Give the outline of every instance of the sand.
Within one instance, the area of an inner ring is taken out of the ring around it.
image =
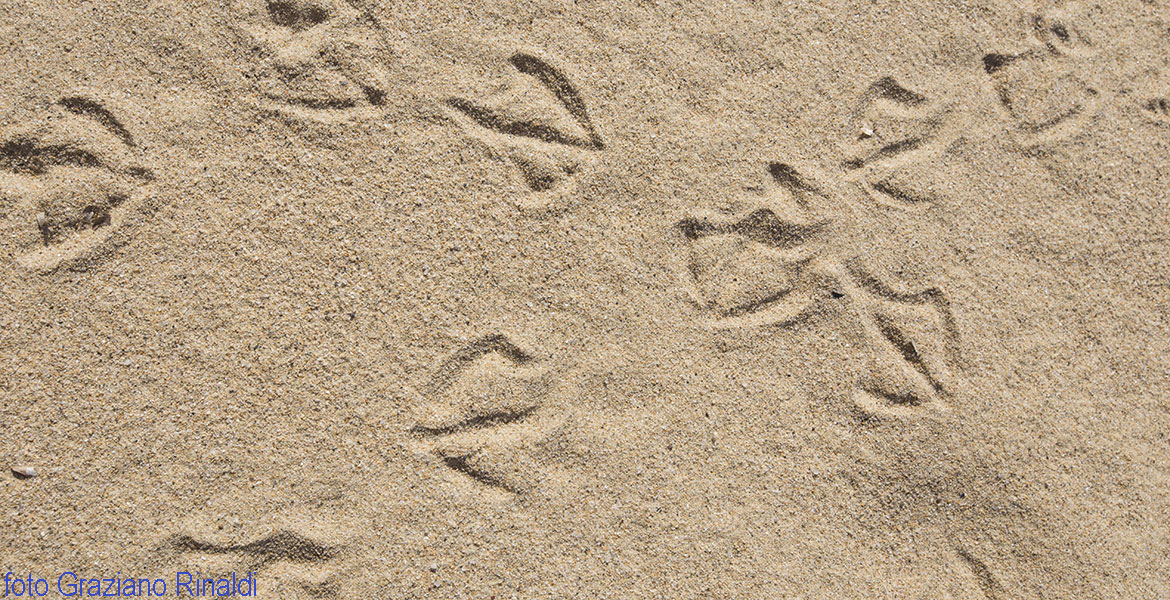
[[[63,3],[31,0],[0,5],[0,518],[0,570],[57,589],[59,576],[164,580],[172,597],[184,571],[212,579],[253,574],[259,598],[1170,598],[1169,291],[1170,10],[1161,0],[1050,3],[788,2],[385,2],[378,0],[255,0]]]

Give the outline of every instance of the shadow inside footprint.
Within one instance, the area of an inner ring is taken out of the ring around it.
[[[220,543],[205,541],[189,535],[178,535],[169,539],[163,546],[164,553],[175,556],[176,595],[221,595],[233,585],[243,585],[247,577],[254,596],[264,597],[269,594],[290,598],[341,598],[341,585],[334,572],[333,560],[340,555],[338,549],[317,542],[291,530],[278,530],[272,533],[245,543]]]
[[[215,554],[236,554],[250,558],[249,568],[259,569],[275,561],[286,560],[300,562],[319,562],[328,560],[334,557],[335,553],[330,547],[323,545],[290,531],[279,531],[271,535],[245,544],[218,544],[199,541],[189,536],[178,536],[172,542],[173,548],[180,552]]]

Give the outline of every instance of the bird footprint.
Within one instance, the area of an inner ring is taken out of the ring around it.
[[[82,266],[125,241],[130,218],[140,207],[154,180],[154,173],[146,167],[133,137],[116,116],[100,103],[86,97],[65,97],[56,103],[43,123],[10,130],[0,138],[0,197],[3,201],[5,226],[15,247],[11,249],[16,262],[34,271],[49,272],[65,266]]]
[[[547,400],[554,390],[552,372],[544,362],[516,345],[505,335],[491,335],[479,339],[463,348],[442,364],[433,377],[418,412],[418,419],[411,432],[417,436],[426,455],[437,457],[445,467],[485,487],[514,495],[522,495],[531,491],[547,473],[535,460],[542,442],[560,419],[547,413]]]
[[[532,54],[516,53],[508,60],[514,71],[513,80],[502,90],[481,101],[464,98],[452,98],[447,101],[450,116],[474,139],[480,142],[494,155],[507,160],[530,193],[516,204],[523,208],[546,208],[555,203],[556,198],[571,192],[582,173],[593,164],[606,145],[593,123],[581,93],[559,69]]]

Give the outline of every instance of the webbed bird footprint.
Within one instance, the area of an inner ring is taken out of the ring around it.
[[[949,410],[945,401],[957,391],[957,335],[949,303],[937,287],[914,293],[901,293],[886,287],[867,275],[854,271],[841,285],[853,299],[853,308],[859,324],[862,340],[861,347],[866,348],[865,366],[853,399],[861,410],[870,416],[906,416],[922,414],[922,410],[937,411]]]
[[[581,173],[596,161],[605,144],[594,125],[579,91],[562,72],[538,57],[518,52],[509,61],[514,70],[513,80],[501,90],[481,101],[462,98],[452,98],[447,101],[450,116],[460,124],[469,135],[481,143],[494,155],[508,161],[531,196],[518,204],[523,207],[541,208],[548,205],[556,195],[571,192]]]
[[[723,327],[785,323],[801,315],[814,299],[817,268],[809,267],[824,251],[820,235],[829,223],[828,219],[817,217],[809,197],[821,193],[816,184],[788,164],[774,163],[769,169],[776,187],[774,195],[752,203],[752,208],[736,217],[708,211],[695,213],[675,224],[685,243],[685,264],[681,276],[693,302],[710,316],[712,326]]]
[[[387,102],[392,85],[388,67],[391,49],[389,39],[381,23],[367,10],[354,3],[341,0],[235,0],[238,22],[236,30],[254,51],[253,73],[248,74],[256,83],[260,98],[281,112],[296,117],[328,122],[376,113]]]
[[[905,87],[891,77],[883,77],[868,86],[852,116],[858,135],[846,144],[845,152],[847,157],[842,163],[848,179],[861,186],[867,197],[880,205],[906,210],[922,210],[937,203],[931,188],[933,181],[930,162],[939,158],[956,136],[954,116],[948,108],[924,94]]]
[[[535,458],[544,439],[557,422],[557,417],[541,413],[541,409],[553,390],[552,374],[544,362],[516,345],[504,335],[493,335],[481,338],[463,348],[441,365],[428,388],[415,425],[411,430],[418,437],[424,453],[438,458],[444,466],[462,477],[488,488],[518,495],[531,491],[546,474]]]
[[[7,132],[0,141],[0,199],[10,251],[18,263],[31,270],[48,272],[64,266],[75,266],[98,256],[125,241],[129,222],[142,203],[154,179],[152,171],[144,166],[132,136],[117,118],[98,102],[83,97],[68,97],[58,101],[46,123]]]
[[[1082,59],[1092,55],[1092,44],[1076,26],[1078,3],[1074,3],[1034,16],[1032,23],[1034,43],[1020,50],[988,52],[983,59],[985,72],[991,78],[1003,107],[1019,126],[1022,144],[1028,146],[1058,141],[1076,134],[1096,113],[1096,109],[1101,103],[1101,93],[1085,74],[1089,62]]]

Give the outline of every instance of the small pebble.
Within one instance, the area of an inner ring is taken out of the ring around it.
[[[867,126],[861,129],[860,136],[862,139],[866,139],[870,138],[874,136],[874,130]]]
[[[21,478],[31,478],[36,476],[36,470],[34,467],[26,466],[16,466],[11,469],[14,474]]]

